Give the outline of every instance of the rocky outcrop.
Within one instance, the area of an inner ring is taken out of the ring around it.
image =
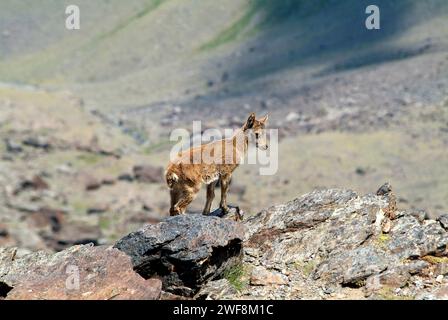
[[[50,254],[42,252],[31,253],[21,258],[15,258],[15,249],[0,249],[0,294],[7,299],[65,299],[72,299],[76,300],[83,299],[95,300],[114,299],[159,299],[161,292],[161,282],[157,279],[151,279],[145,280],[134,272],[128,256],[116,249],[109,247],[95,247],[87,245],[73,247],[55,254]]]
[[[146,278],[158,275],[162,280],[164,290],[180,295],[191,296],[199,290],[202,284],[209,280],[220,277],[224,271],[241,262],[242,242],[244,235],[244,229],[242,225],[230,220],[196,214],[190,214],[171,217],[155,225],[148,225],[136,232],[130,234],[117,242],[116,247],[131,256],[135,271]]]
[[[76,246],[53,255],[39,252],[16,259],[12,250],[0,250],[0,294],[9,299],[67,299],[149,299],[178,299],[182,298],[211,299],[447,299],[448,295],[448,237],[446,217],[442,215],[437,221],[428,219],[424,211],[400,211],[390,185],[384,185],[374,194],[360,195],[350,190],[334,189],[316,190],[287,203],[266,209],[241,223],[234,221],[236,211],[225,217],[190,214],[167,218],[159,223],[148,225],[118,241],[114,248],[83,246]],[[68,266],[78,266],[82,285],[78,291],[67,290],[67,270]]]
[[[352,191],[335,189],[314,191],[286,204],[272,207],[261,212],[245,222],[247,230],[244,245],[244,264],[252,273],[245,289],[233,297],[303,298],[414,298],[422,295],[425,289],[447,285],[443,277],[436,278],[435,271],[443,261],[448,260],[447,256],[448,233],[443,229],[443,221],[425,220],[425,215],[420,212],[400,211],[396,208],[395,198],[389,186],[383,186],[376,195],[372,194],[361,196]],[[386,220],[391,225],[385,233],[384,224]]]

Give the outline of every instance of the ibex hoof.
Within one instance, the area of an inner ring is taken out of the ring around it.
[[[242,211],[239,207],[235,207],[236,211],[235,217],[235,221],[242,221],[244,217],[244,211]]]

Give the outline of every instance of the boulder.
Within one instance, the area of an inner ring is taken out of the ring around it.
[[[444,264],[447,259],[448,232],[444,229],[444,217],[439,218],[439,221],[429,220],[423,211],[400,211],[396,206],[396,199],[389,184],[384,184],[376,194],[358,195],[354,191],[337,189],[316,190],[287,203],[266,209],[244,221],[247,231],[245,235],[243,263],[253,268],[250,284],[239,295],[254,297],[322,298],[326,293],[319,288],[331,288],[332,297],[350,297],[356,289],[362,290],[361,296],[370,294],[375,290],[383,294],[373,296],[392,298],[400,297],[407,298],[418,297],[426,287],[408,284],[426,282],[444,284]],[[387,233],[383,232],[387,223]]]
[[[50,254],[42,252],[31,253],[21,258],[14,258],[13,250],[0,250],[0,292],[6,299],[17,300],[98,300],[121,299],[159,299],[161,292],[161,282],[157,279],[144,279],[134,272],[129,257],[117,249],[103,246],[97,247],[84,245],[73,247],[55,254]]]
[[[126,253],[131,257],[135,271],[144,277],[148,278],[156,275],[162,279],[164,290],[176,294],[187,296],[193,296],[207,280],[211,280],[220,277],[226,269],[238,264],[241,260],[242,248],[242,240],[244,236],[244,229],[242,225],[230,220],[196,214],[187,214],[168,218],[157,224],[147,225],[140,230],[132,233],[123,238],[116,243],[115,247]]]

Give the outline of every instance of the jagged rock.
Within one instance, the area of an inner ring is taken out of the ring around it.
[[[340,283],[344,285],[355,286],[362,286],[364,280],[373,274],[377,274],[387,269],[389,263],[388,256],[382,250],[372,247],[361,247],[348,251],[342,250],[337,250],[330,255],[324,262],[320,264],[314,275],[314,279],[322,279],[328,282],[333,282]]]
[[[448,214],[444,214],[438,217],[440,218],[437,219],[441,225],[445,230],[448,230]]]
[[[367,292],[389,288],[401,288],[414,278],[427,277],[430,264],[423,260],[426,255],[447,256],[448,234],[439,223],[428,219],[421,211],[398,211],[391,186],[386,184],[374,195],[359,196],[352,191],[335,189],[314,191],[288,203],[266,209],[245,221],[247,230],[244,243],[244,263],[254,266],[257,270],[268,269],[281,271],[283,275],[287,274],[289,279],[285,285],[266,284],[261,288],[253,283],[241,294],[253,296],[286,296],[294,298],[301,298],[300,293],[312,298],[323,298],[319,287],[330,287],[337,291],[332,296],[345,296],[344,291],[346,287],[355,288],[363,288],[367,285]],[[407,289],[409,296],[415,296],[422,288],[413,286]],[[390,224],[387,234],[383,232],[386,221]],[[389,219],[392,210],[394,214],[394,219]],[[394,296],[395,289],[390,289]],[[262,272],[253,271],[255,275]]]
[[[138,165],[133,167],[133,173],[137,181],[145,183],[159,183],[164,182],[163,172],[163,168],[159,167],[155,167],[150,165]]]
[[[208,280],[216,278],[222,274],[226,268],[231,267],[240,262],[242,250],[242,240],[244,236],[244,229],[242,225],[229,220],[195,214],[187,214],[168,218],[159,224],[149,225],[138,231],[130,234],[116,243],[115,247],[125,252],[131,257],[134,268],[139,274],[146,278],[157,275],[162,279],[164,290],[170,292],[186,296],[192,296],[199,290],[202,284]]]
[[[111,299],[159,299],[161,292],[161,282],[157,279],[143,279],[132,270],[132,265],[128,256],[116,249],[109,247],[75,246],[55,254],[50,254],[42,252],[31,253],[21,258],[15,259],[11,250],[0,250],[0,284],[4,289],[8,288],[6,294],[6,299],[16,300],[28,299],[44,300],[53,299],[61,300],[72,299],[76,300]]]
[[[387,246],[391,253],[403,259],[412,258],[416,258],[431,254],[440,254],[444,252],[448,243],[448,235],[440,225],[434,221],[430,222],[427,224],[423,225],[413,216],[406,216],[408,215],[398,218],[390,233],[391,239]]]

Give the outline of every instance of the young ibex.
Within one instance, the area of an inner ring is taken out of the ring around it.
[[[179,154],[176,159],[172,159],[167,168],[165,175],[170,192],[171,200],[170,215],[175,215],[184,214],[189,204],[193,201],[204,182],[207,186],[207,197],[205,206],[203,210],[203,214],[209,214],[214,196],[215,185],[220,181],[221,189],[221,196],[220,207],[225,215],[229,210],[226,199],[232,173],[238,166],[244,158],[247,152],[249,143],[249,135],[253,136],[257,148],[265,151],[268,147],[266,137],[265,126],[268,119],[268,115],[258,120],[253,112],[242,127],[236,131],[234,135],[229,138],[208,143],[195,148],[191,148]],[[195,159],[200,159],[200,161],[192,161]]]

